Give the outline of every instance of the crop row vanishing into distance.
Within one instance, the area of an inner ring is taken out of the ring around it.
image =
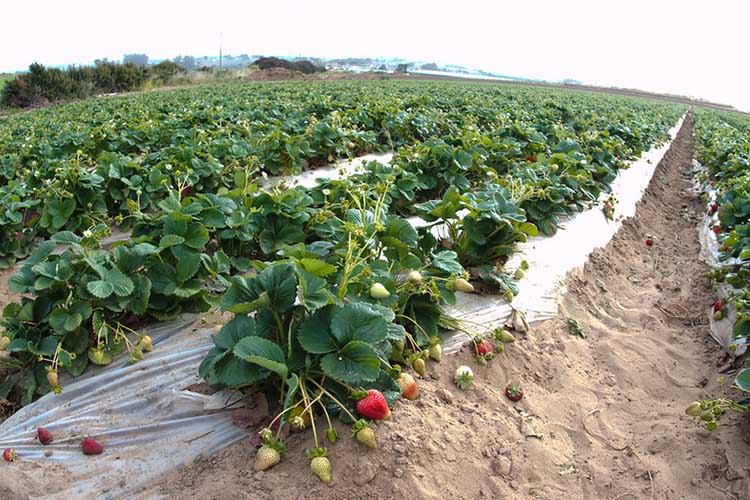
[[[371,443],[370,421],[387,417],[395,400],[414,391],[407,368],[423,375],[427,359],[440,360],[440,332],[465,328],[442,309],[479,280],[511,302],[524,272],[510,276],[502,270],[516,243],[538,234],[555,234],[559,217],[595,204],[627,162],[668,137],[668,131],[686,110],[684,106],[622,97],[557,90],[472,84],[393,82],[323,83],[215,86],[90,101],[10,117],[0,122],[0,255],[6,268],[25,258],[8,285],[24,297],[3,310],[3,347],[12,354],[0,361],[10,373],[0,386],[0,397],[11,395],[26,404],[60,386],[58,372],[80,375],[89,364],[106,365],[123,352],[135,363],[152,349],[151,339],[135,331],[145,323],[218,306],[235,316],[216,335],[215,344],[199,368],[209,385],[261,391],[278,404],[278,417],[263,433],[263,457],[275,459],[285,449],[279,439],[283,426],[312,427],[317,445],[309,452],[316,472],[325,471],[326,451],[319,441],[314,419],[324,419],[328,441],[337,440],[332,417],[354,424],[353,432],[366,446]],[[267,189],[259,182],[268,175],[288,176],[339,159],[377,151],[393,151],[391,164],[367,163],[363,172],[340,180],[320,179],[316,187],[306,188],[282,181]],[[514,337],[501,327],[475,338],[477,352],[484,361]],[[102,247],[113,226],[132,233],[130,239]],[[430,224],[416,229],[404,218],[418,215]],[[436,223],[447,227],[445,237],[436,237],[430,229]],[[517,311],[517,330],[524,331],[522,312]],[[604,208],[608,217],[615,208],[611,200]]]

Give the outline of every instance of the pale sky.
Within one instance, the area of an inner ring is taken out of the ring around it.
[[[24,70],[33,60],[46,65],[89,63],[98,58],[121,59],[124,53],[145,53],[155,59],[186,55],[217,54],[221,32],[225,54],[302,55],[324,57],[395,57],[456,64],[512,75],[553,80],[572,78],[589,83],[683,94],[731,104],[743,110],[750,110],[748,50],[750,46],[750,1],[628,0],[615,1],[561,0],[463,0],[450,2],[401,0],[330,0],[311,2],[296,0],[246,1],[206,0],[108,2],[77,0],[28,1],[3,4],[0,34],[0,71]]]

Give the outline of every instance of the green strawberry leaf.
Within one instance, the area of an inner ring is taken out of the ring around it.
[[[248,362],[256,364],[279,375],[283,379],[287,378],[288,369],[284,361],[284,353],[278,345],[271,341],[261,337],[254,336],[252,337],[245,337],[238,342],[233,349],[234,355]]]
[[[368,304],[360,302],[352,302],[336,308],[332,311],[330,327],[332,335],[340,346],[354,340],[359,340],[370,343],[374,343],[387,338],[387,324],[382,314],[374,309]]]
[[[342,349],[337,352],[327,354],[321,358],[320,365],[324,373],[330,377],[345,383],[356,384],[373,381],[377,379],[380,371],[380,361],[375,351],[371,346],[364,342],[355,340],[345,345]]]

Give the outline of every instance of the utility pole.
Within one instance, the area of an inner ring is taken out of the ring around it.
[[[220,44],[219,63],[219,71],[223,70],[222,69],[223,49],[223,32],[220,32]]]

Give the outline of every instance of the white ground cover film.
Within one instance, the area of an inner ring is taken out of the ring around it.
[[[186,389],[200,381],[197,373],[200,362],[212,345],[210,328],[200,327],[195,315],[178,320],[146,328],[154,340],[154,351],[142,361],[130,366],[125,358],[100,369],[90,369],[82,376],[65,383],[62,394],[48,394],[20,410],[0,425],[0,450],[11,447],[18,451],[20,462],[33,462],[37,465],[56,464],[67,470],[67,484],[56,491],[50,491],[46,498],[118,498],[135,495],[147,484],[201,457],[206,457],[246,438],[247,431],[233,423],[231,393],[222,392],[209,397]],[[681,126],[684,116],[670,132],[670,140],[644,153],[626,169],[620,171],[611,188],[617,200],[615,221],[606,220],[599,205],[564,219],[561,230],[551,237],[533,237],[521,245],[506,267],[511,274],[525,259],[530,268],[519,284],[520,290],[512,306],[525,312],[530,323],[556,316],[565,274],[583,265],[594,248],[605,246],[620,227],[623,218],[631,217],[656,168]],[[508,321],[512,309],[501,297],[459,293],[458,302],[447,313],[486,328],[494,328]],[[367,156],[303,174],[297,177],[299,185],[312,186],[318,177],[341,178],[360,170],[365,162],[373,160],[388,162],[391,155]],[[84,436],[93,437],[104,445],[104,454],[92,457],[81,454],[80,444]],[[41,426],[55,434],[55,441],[46,447],[36,441],[36,429]],[[448,339],[447,351],[457,350],[466,338],[463,334]],[[0,476],[0,491],[4,474],[14,474],[15,464],[6,464]],[[25,491],[12,491],[26,497]]]
[[[701,257],[709,268],[713,269],[727,265],[732,265],[740,262],[733,257],[723,261],[721,260],[717,236],[712,229],[715,225],[720,224],[717,213],[709,215],[709,206],[716,201],[717,193],[709,184],[704,184],[695,179],[694,188],[697,193],[707,193],[708,201],[705,209],[703,218],[697,229],[701,247]],[[736,342],[732,339],[733,329],[736,318],[735,310],[730,300],[731,292],[736,289],[727,283],[720,283],[716,291],[717,298],[725,304],[726,314],[718,321],[714,319],[713,306],[709,306],[706,312],[710,323],[710,335],[727,353],[739,357],[745,353],[747,347],[744,340]],[[693,160],[693,167],[694,178],[706,173],[707,169],[696,160]]]

